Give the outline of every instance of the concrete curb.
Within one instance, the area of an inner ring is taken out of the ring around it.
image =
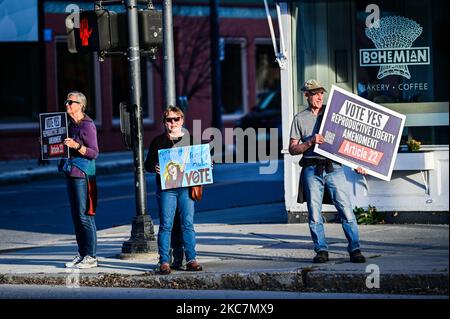
[[[304,276],[305,281],[304,285],[313,291],[334,292],[382,293],[393,294],[403,293],[410,294],[443,294],[448,295],[449,278],[448,274],[431,273],[427,274],[404,274],[400,273],[396,274],[380,274],[379,288],[368,288],[366,282],[368,274],[342,273],[319,271],[313,271]]]
[[[308,269],[284,272],[247,272],[225,273],[200,273],[180,274],[174,273],[167,276],[158,275],[153,272],[149,272],[141,275],[101,274],[83,274],[75,270],[68,270],[65,274],[61,273],[48,275],[44,274],[34,274],[0,275],[0,284],[53,285],[73,285],[97,287],[145,288],[168,289],[221,289],[286,291],[307,292],[334,292],[357,293],[418,294],[448,295],[448,287],[449,279],[448,274],[387,274],[380,277],[380,288],[366,288],[366,274],[354,274],[318,271]]]

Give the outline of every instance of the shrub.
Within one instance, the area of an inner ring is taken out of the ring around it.
[[[413,139],[410,139],[407,143],[408,146],[410,151],[415,152],[415,151],[419,151],[421,146],[421,142]]]
[[[353,211],[354,211],[356,219],[358,224],[370,225],[379,224],[384,224],[385,222],[385,214],[380,213],[377,211],[375,206],[373,206],[369,205],[367,210],[361,207],[355,207]]]

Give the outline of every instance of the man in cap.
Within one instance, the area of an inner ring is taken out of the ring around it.
[[[291,155],[303,154],[300,164],[302,168],[300,179],[298,199],[299,203],[307,202],[309,226],[316,254],[313,260],[314,263],[323,263],[328,261],[328,247],[325,237],[322,214],[322,202],[334,204],[341,219],[343,229],[348,242],[347,249],[350,255],[350,261],[356,263],[365,263],[365,258],[360,251],[359,234],[358,227],[348,193],[345,187],[346,179],[341,165],[314,152],[314,145],[324,143],[324,136],[318,134],[324,112],[323,99],[325,89],[319,81],[312,79],[305,82],[302,90],[308,102],[308,107],[304,110],[295,115],[291,128],[289,151]],[[356,171],[361,174],[367,173],[359,167]],[[328,190],[324,198],[324,189]]]

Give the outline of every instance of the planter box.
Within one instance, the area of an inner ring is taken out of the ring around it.
[[[417,152],[398,153],[396,159],[393,170],[420,170],[418,171],[427,170],[432,170],[435,168],[434,163],[434,151],[426,151],[420,152],[421,151]]]

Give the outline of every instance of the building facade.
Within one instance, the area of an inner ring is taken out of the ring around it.
[[[420,152],[398,153],[391,180],[387,182],[371,176],[364,178],[349,169],[346,173],[351,186],[350,192],[355,205],[361,207],[375,206],[379,211],[388,212],[386,219],[391,222],[402,221],[448,223],[449,193],[448,148],[449,102],[448,95],[448,50],[443,43],[448,33],[448,4],[444,1],[397,0],[393,1],[364,1],[338,0],[334,1],[285,1],[280,4],[284,32],[283,37],[287,44],[288,68],[281,70],[285,176],[285,199],[289,220],[293,222],[306,220],[306,204],[299,204],[296,200],[300,168],[298,164],[299,156],[288,155],[289,132],[293,116],[303,108],[306,102],[300,88],[306,79],[317,78],[328,88],[334,85],[407,116],[400,144],[405,144],[411,138],[422,142]],[[334,207],[325,205],[326,212],[335,212]]]
[[[65,111],[63,103],[68,92],[75,90],[85,93],[88,100],[87,114],[94,119],[98,130],[100,152],[126,151],[120,130],[119,103],[128,100],[129,96],[127,59],[123,56],[108,57],[103,62],[99,62],[97,53],[87,54],[72,54],[68,52],[65,19],[72,8],[93,10],[95,1],[55,1],[25,0],[21,1],[4,1],[0,5],[0,63],[0,160],[38,158],[40,150],[36,140],[39,135],[38,113]],[[279,77],[263,3],[259,1],[226,1],[221,1],[219,13],[222,77],[222,119],[225,127],[232,127],[237,119],[247,113],[256,102],[257,96],[279,82]],[[176,90],[181,106],[185,109],[187,129],[192,129],[192,120],[201,120],[202,128],[208,128],[212,121],[210,61],[209,1],[175,1],[173,2],[176,78]],[[162,114],[165,106],[161,47],[154,61],[149,57],[143,58],[141,63],[142,103],[144,118],[144,142],[147,146],[152,138],[163,131]],[[123,6],[115,5],[106,8],[118,12],[124,11]],[[161,9],[161,1],[152,1],[157,9]]]

